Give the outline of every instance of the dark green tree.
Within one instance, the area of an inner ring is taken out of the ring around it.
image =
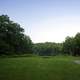
[[[74,50],[74,55],[76,55],[80,56],[80,33],[79,34],[78,32],[74,38],[75,47]]]
[[[77,33],[75,37],[67,37],[64,43],[63,44],[63,49],[64,53],[71,55],[78,56],[76,55],[80,56],[80,33]]]
[[[32,48],[30,47],[32,43],[30,38],[29,37],[24,35],[24,29],[20,27],[20,25],[19,24],[12,21],[10,19],[7,15],[1,15],[0,18],[0,54],[9,54],[14,53],[15,54],[16,53],[17,54],[25,52],[25,53],[28,52],[29,48]]]
[[[64,43],[63,44],[63,49],[64,53],[71,55],[73,54],[74,50],[74,38],[68,36],[67,38],[66,36],[66,39]]]

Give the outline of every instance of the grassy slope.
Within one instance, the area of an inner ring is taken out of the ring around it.
[[[0,80],[80,80],[80,65],[78,64],[73,63],[73,59],[74,60],[78,58],[68,57],[52,57],[48,58],[36,57],[22,57],[20,58],[1,58],[0,61]]]

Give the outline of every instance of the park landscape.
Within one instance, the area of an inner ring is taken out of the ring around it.
[[[77,64],[73,61],[78,60],[80,60],[80,58],[78,57],[66,56],[62,56],[46,57],[40,57],[36,56],[38,57],[26,57],[10,58],[0,58],[0,79],[3,80],[77,80],[75,79],[79,80],[80,78],[80,64]]]
[[[8,15],[1,15],[0,18],[0,80],[80,80],[80,56],[79,58],[80,52],[80,33],[77,33],[75,37],[67,37],[65,41],[66,42],[60,43],[51,42],[41,43],[33,43],[30,38],[30,37],[25,35],[22,31],[24,31],[24,29],[20,27],[20,25],[16,23],[15,23],[9,19]]]
[[[73,61],[78,60],[80,60],[80,58],[79,57],[65,56],[61,56],[45,57],[41,57],[37,56],[35,57],[24,57],[12,58],[14,57],[10,58],[0,58],[0,79],[3,80],[79,80],[80,78],[80,64],[77,64]]]
[[[80,80],[80,22],[80,16],[79,12],[80,6],[80,1],[76,0],[31,0],[21,0],[23,1],[17,0],[12,1],[8,0],[6,1],[2,0],[1,2],[0,0],[0,80]]]

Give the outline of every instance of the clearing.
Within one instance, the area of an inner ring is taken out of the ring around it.
[[[0,80],[80,80],[80,64],[76,64],[72,61],[79,60],[80,60],[79,57],[75,57],[67,56],[68,57],[62,56],[55,56],[53,57],[45,57],[47,58],[43,57],[25,57],[9,58],[0,58]]]

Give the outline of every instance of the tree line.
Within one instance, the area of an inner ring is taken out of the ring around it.
[[[49,56],[58,55],[62,53],[62,43],[54,43],[50,42],[46,42],[44,43],[38,43],[34,44],[33,49],[34,54],[41,55],[45,55],[43,56],[48,55]]]
[[[24,34],[24,30],[19,24],[14,22],[15,21],[9,20],[11,19],[7,16],[9,15],[1,15],[0,18],[0,55],[4,54],[7,55],[19,54],[17,55],[22,54],[30,54],[41,55],[46,56],[61,55],[69,55],[78,56],[76,55],[80,56],[80,33],[78,33],[73,37],[66,37],[65,41],[62,43],[48,42],[42,43],[38,43],[34,44],[29,36]]]

